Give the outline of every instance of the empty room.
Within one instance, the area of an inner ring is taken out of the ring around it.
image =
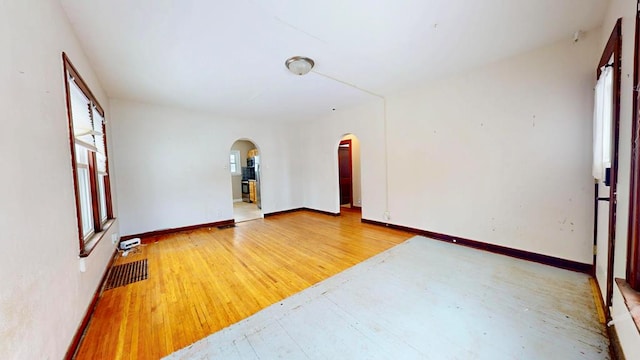
[[[0,359],[640,359],[640,113],[640,17],[634,0],[445,1],[331,0],[323,2],[258,0],[222,1],[0,0],[0,164],[4,174],[0,178]]]

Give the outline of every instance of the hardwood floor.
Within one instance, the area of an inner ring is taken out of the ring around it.
[[[304,289],[400,243],[411,237],[409,233],[361,223],[359,212],[343,211],[341,217],[332,217],[307,211],[301,211],[238,224],[234,229],[202,229],[157,237],[161,241],[144,246],[138,253],[116,258],[115,265],[148,258],[149,279],[107,291],[102,294],[77,355],[77,359],[156,359],[171,353],[253,314]]]

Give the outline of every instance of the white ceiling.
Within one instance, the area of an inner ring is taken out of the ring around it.
[[[296,55],[308,56],[316,61],[315,70],[379,94],[388,95],[434,79],[564,39],[571,39],[575,31],[593,29],[600,25],[609,0],[329,0],[313,2],[302,0],[209,0],[60,0],[106,92],[113,98],[128,99],[200,110],[238,119],[248,118],[267,121],[308,119],[371,99],[369,95],[314,73],[301,77],[289,73],[283,64],[287,58]]]

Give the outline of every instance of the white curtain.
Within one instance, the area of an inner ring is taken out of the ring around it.
[[[102,173],[106,173],[106,152],[105,141],[103,133],[103,127],[104,119],[97,109],[98,108],[92,107],[93,123],[93,127],[94,141],[96,149],[96,155],[98,172]]]
[[[605,179],[605,169],[611,167],[611,158],[612,114],[612,108],[613,96],[612,98],[613,76],[612,67],[607,66],[602,68],[601,73],[596,85],[595,92],[594,117],[593,142],[593,162],[592,173],[594,178],[601,181]]]

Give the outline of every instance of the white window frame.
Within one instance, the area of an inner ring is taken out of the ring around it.
[[[238,150],[231,150],[230,153],[229,164],[229,168],[232,176],[238,176],[242,175],[242,167],[240,155],[240,151]],[[233,170],[233,166],[235,163],[235,171]],[[233,158],[234,160],[230,159]]]

